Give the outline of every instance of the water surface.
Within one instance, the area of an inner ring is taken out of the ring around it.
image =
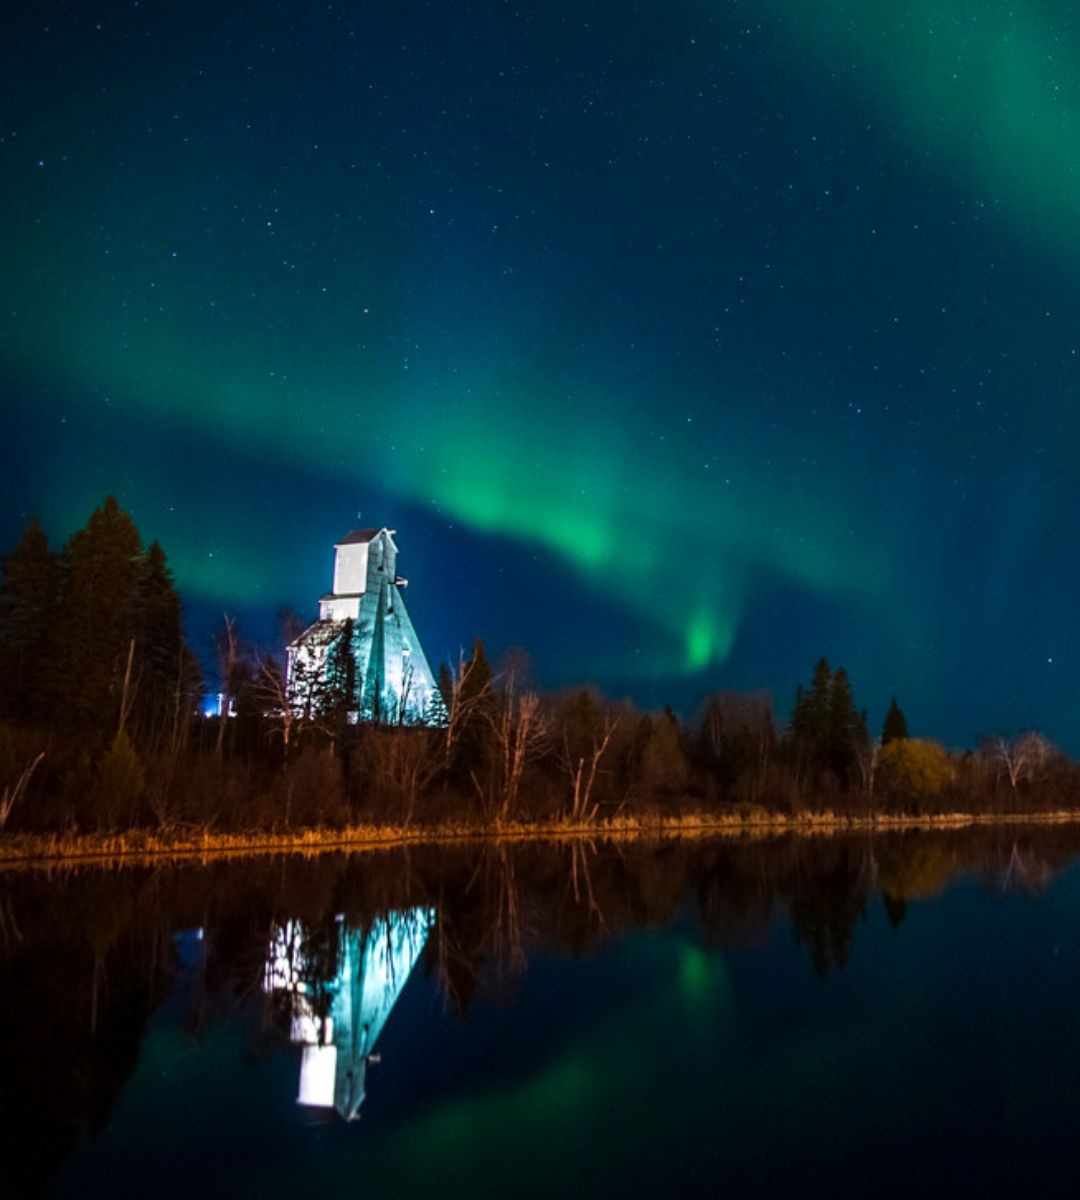
[[[1080,872],[1072,864],[1080,839],[1071,829],[1004,829],[962,833],[654,845],[496,846],[147,868],[0,875],[0,1151],[9,1192],[63,1196],[290,1196],[332,1188],[367,1196],[917,1195],[941,1192],[1064,1191],[1075,1176],[1080,1090]]]

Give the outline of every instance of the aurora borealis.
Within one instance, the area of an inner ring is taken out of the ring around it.
[[[332,541],[356,522],[397,528],[413,618],[433,662],[484,633],[492,649],[527,646],[546,685],[589,680],[649,703],[689,708],[712,687],[772,688],[781,714],[819,654],[846,666],[876,728],[894,691],[916,730],[968,745],[985,730],[1038,726],[1073,752],[1080,748],[1073,532],[1080,514],[1075,399],[1080,327],[1080,27],[1066,4],[912,0],[885,9],[848,0],[797,6],[774,0],[509,4],[182,3],[31,3],[5,16],[0,94],[0,432],[6,452],[0,530],[8,546],[33,512],[60,539],[110,490],[171,556],[197,647],[223,608],[262,631],[285,603],[308,611],[328,584]]]

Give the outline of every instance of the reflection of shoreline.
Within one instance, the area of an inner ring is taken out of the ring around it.
[[[976,907],[987,894],[1023,897],[1024,908],[982,910],[1009,935],[1031,918],[1027,897],[1056,888],[1025,971],[1041,960],[1042,935],[1067,912],[1069,891],[1080,879],[1080,825],[1015,824],[904,833],[668,840],[471,843],[361,855],[296,855],[163,867],[10,872],[0,880],[0,997],[7,1018],[0,1030],[0,1060],[20,1086],[7,1111],[1,1171],[22,1182],[16,1194],[37,1194],[93,1129],[103,1129],[130,1079],[148,1065],[139,1048],[151,1031],[164,1054],[141,1083],[156,1092],[195,1083],[180,1067],[206,1046],[210,1073],[223,1069],[220,1053],[267,1056],[274,1065],[259,1079],[277,1078],[294,1011],[288,980],[266,992],[268,956],[288,918],[303,938],[292,957],[296,981],[311,985],[310,1018],[333,1017],[330,984],[339,977],[343,911],[360,931],[417,912],[428,921],[422,951],[432,987],[455,1016],[464,1017],[481,998],[509,1003],[533,960],[591,959],[618,938],[642,931],[635,955],[650,953],[660,931],[677,924],[707,953],[795,944],[807,968],[822,976],[881,951],[888,927],[905,940],[909,915],[919,912],[913,938],[896,963],[906,969],[908,954],[933,951],[933,971],[954,952],[927,936],[939,894],[958,888],[942,919],[957,922],[957,951],[966,963]],[[292,1113],[304,1045],[341,1045],[315,1025],[289,1051],[282,1100]],[[763,1020],[785,1002],[763,973]],[[686,961],[685,983],[701,982],[696,957]],[[338,1121],[336,1106],[300,1110]],[[350,1085],[353,1099],[364,1090],[358,1064]],[[382,1047],[369,1036],[363,1068]],[[937,986],[932,972],[920,996]],[[220,1030],[228,1041],[206,1041]]]
[[[336,1110],[347,1121],[356,1120],[366,1095],[366,1068],[382,1030],[424,946],[435,915],[431,909],[415,908],[379,916],[365,929],[346,925],[340,917],[337,924],[336,973],[331,979],[318,979],[305,947],[303,925],[292,921],[277,927],[269,948],[263,990],[288,994],[291,1007],[290,1041],[302,1047],[297,1103],[306,1107]]]
[[[464,843],[608,841],[717,839],[762,840],[787,835],[826,837],[854,832],[940,831],[961,830],[972,827],[1080,825],[1080,809],[1006,813],[951,813],[930,815],[811,813],[788,815],[764,811],[745,814],[688,814],[670,817],[633,817],[583,824],[566,821],[478,826],[444,825],[404,827],[382,826],[298,830],[288,834],[227,834],[168,837],[141,831],[125,834],[88,834],[69,838],[50,835],[8,835],[0,840],[0,871],[51,870],[62,864],[104,863],[136,866],[161,865],[173,860],[207,862],[272,855],[320,856],[344,851],[351,854]]]

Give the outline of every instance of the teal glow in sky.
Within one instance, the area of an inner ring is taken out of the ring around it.
[[[0,77],[0,381],[6,458],[0,527],[8,544],[33,512],[62,537],[111,489],[171,554],[198,639],[224,606],[259,626],[283,603],[308,609],[329,583],[331,542],[357,521],[397,527],[414,619],[434,661],[477,635],[532,649],[544,683],[592,680],[645,701],[690,707],[707,688],[771,686],[781,712],[818,655],[846,664],[875,724],[896,691],[914,729],[966,744],[984,729],[1036,725],[1076,749],[1073,531],[1077,518],[1075,385],[1080,334],[1075,213],[1080,194],[1080,30],[1063,3],[908,2],[883,13],[847,0],[812,6],[694,1],[681,4],[389,5],[40,4],[8,18]]]

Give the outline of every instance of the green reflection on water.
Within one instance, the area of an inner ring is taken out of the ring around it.
[[[733,1004],[727,968],[719,952],[710,953],[681,937],[642,936],[629,939],[619,948],[619,957],[633,960],[635,970],[648,972],[643,992],[584,1032],[576,1026],[550,1059],[531,1072],[436,1105],[409,1122],[369,1141],[364,1150],[365,1178],[376,1194],[389,1194],[389,1189],[421,1192],[444,1181],[469,1179],[469,1195],[537,1194],[541,1178],[550,1179],[550,1163],[534,1178],[521,1176],[523,1164],[536,1157],[538,1145],[559,1156],[575,1179],[605,1179],[607,1187],[636,1168],[627,1148],[659,1137],[673,1146],[685,1138],[683,1105],[656,1091],[657,1080],[668,1080],[672,1089],[693,1078],[700,1064],[685,1057],[689,1037],[694,1045],[694,1060],[730,1044],[733,1034]],[[326,1163],[325,1184],[339,1178],[340,1164]]]

